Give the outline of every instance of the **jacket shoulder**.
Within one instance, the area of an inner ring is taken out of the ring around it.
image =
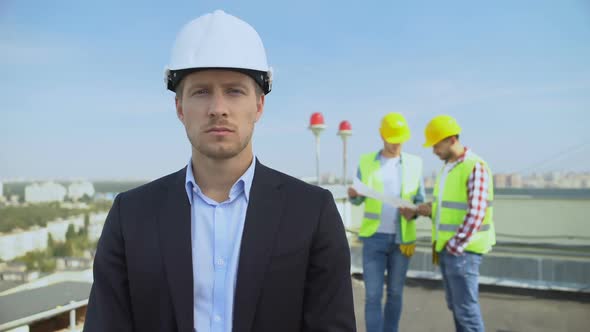
[[[166,191],[171,185],[176,184],[182,184],[182,179],[184,176],[186,169],[186,167],[178,171],[167,175],[137,187],[120,193],[118,195],[120,199],[124,199],[126,201],[144,201],[148,199],[153,199],[153,196],[160,195]]]

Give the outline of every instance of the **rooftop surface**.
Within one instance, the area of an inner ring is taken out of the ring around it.
[[[590,296],[583,294],[515,289],[487,286],[480,286],[480,303],[487,332],[522,332],[527,331],[546,332],[576,332],[587,331],[590,324]],[[412,279],[408,279],[405,286],[403,310],[400,326],[400,331],[432,332],[455,331],[451,313],[447,308],[441,282]],[[358,332],[365,332],[364,319],[364,288],[363,281],[354,278],[353,285]]]

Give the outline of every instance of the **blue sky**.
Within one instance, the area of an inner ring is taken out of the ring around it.
[[[183,129],[174,112],[173,95],[164,89],[163,74],[176,33],[188,20],[220,8],[249,22],[260,33],[275,73],[274,89],[267,99],[266,111],[254,137],[255,152],[264,163],[298,177],[315,174],[313,137],[306,128],[311,112],[323,111],[328,127],[322,138],[322,170],[341,174],[341,141],[335,134],[339,121],[351,121],[355,135],[350,139],[350,163],[351,175],[361,153],[378,149],[381,145],[377,130],[381,116],[394,110],[406,114],[413,136],[404,149],[424,157],[427,174],[441,166],[430,150],[422,148],[424,126],[432,116],[444,113],[454,115],[465,128],[461,139],[489,162],[495,172],[563,170],[590,171],[590,3],[586,1],[367,1],[363,2],[321,1],[280,2],[276,1],[30,1],[4,0],[0,2],[0,179],[19,177],[155,178],[181,168],[189,158],[190,148]]]

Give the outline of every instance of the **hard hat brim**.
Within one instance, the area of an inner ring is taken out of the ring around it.
[[[382,134],[382,138],[388,143],[393,144],[399,144],[407,142],[410,138],[410,135],[408,134],[400,136],[384,137]]]
[[[183,78],[189,74],[200,71],[207,70],[224,70],[235,71],[246,75],[252,78],[262,89],[265,95],[271,92],[272,88],[272,84],[271,79],[269,73],[263,71],[239,68],[210,67],[206,68],[194,68],[175,70],[169,70],[167,77],[167,89],[173,92],[176,92],[176,89]]]
[[[462,132],[458,131],[453,131],[450,135],[443,138],[437,141],[428,141],[423,144],[423,147],[428,148],[432,147],[437,144],[450,137],[452,137],[460,134]]]

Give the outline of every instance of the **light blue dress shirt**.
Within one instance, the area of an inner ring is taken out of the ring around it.
[[[390,196],[397,197],[401,197],[402,177],[401,157],[391,158],[387,158],[379,154],[381,166],[381,176],[383,183],[383,193]],[[388,204],[383,204],[381,215],[381,222],[377,231],[379,233],[392,234],[396,234],[396,226],[399,222],[400,216],[398,209]]]
[[[194,327],[196,332],[232,332],[233,306],[241,241],[244,227],[247,207],[255,169],[255,157],[251,165],[232,187],[227,200],[219,203],[204,195],[195,181],[190,160],[187,168],[186,177],[186,190],[191,207],[191,221],[192,257],[194,292]]]

